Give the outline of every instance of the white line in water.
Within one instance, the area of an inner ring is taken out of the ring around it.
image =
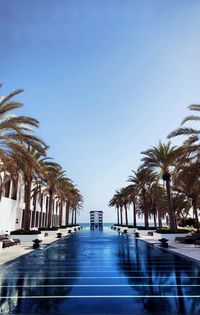
[[[76,268],[82,267],[80,268],[85,268],[89,269],[90,268],[94,269],[98,267],[109,269],[118,268],[133,269],[131,268],[135,267],[134,270],[137,270],[137,266],[133,266],[117,265],[100,265],[94,266],[79,264],[81,265],[69,265],[55,266],[55,265],[43,268],[41,269],[44,270],[52,270],[52,268],[56,269],[57,268],[63,268],[70,269],[70,271],[73,271],[72,268]],[[166,265],[168,266],[152,266],[152,269],[146,269],[149,270],[157,269],[161,270],[165,270],[169,268],[172,268],[177,270],[181,268],[185,271],[186,270],[192,270],[192,267],[184,267],[184,265],[179,266],[175,266],[171,265],[172,266]],[[19,269],[18,267],[17,271],[26,271],[33,270],[30,268],[23,268]],[[139,265],[138,268],[138,269],[142,269]],[[200,272],[200,269],[199,270]]]
[[[17,277],[3,278],[1,279],[2,281],[13,280],[27,279],[31,280],[38,279],[42,280],[49,279],[88,279],[148,279],[148,278],[152,279],[156,279],[159,277],[145,276],[101,276],[81,276],[63,277],[44,277],[40,276],[42,277]],[[181,277],[176,276],[173,278],[184,279],[200,279],[200,276],[194,276],[190,277],[186,276],[179,276]]]
[[[54,271],[54,273],[87,273],[120,273],[120,271],[116,270],[117,271],[103,270],[98,271],[96,270],[92,270],[94,271],[88,270],[75,270],[63,271],[59,270],[61,271]],[[194,274],[194,271],[180,270],[156,270],[147,269],[143,270],[131,270],[128,272],[143,273],[149,272],[156,273],[167,273],[167,272],[171,273],[176,271],[177,272],[183,272],[181,273],[187,272],[185,273],[190,273]],[[31,273],[34,270],[30,270]],[[36,272],[40,272],[42,271],[38,271]],[[14,272],[13,272],[14,274],[16,273]],[[45,270],[44,271],[45,273]]]
[[[179,284],[181,285],[171,284],[166,285],[154,284],[114,284],[106,284],[84,285],[69,285],[65,284],[59,285],[39,285],[36,284],[32,285],[14,285],[0,286],[3,288],[31,288],[35,287],[39,288],[48,287],[52,288],[61,287],[200,287],[200,285],[196,284],[189,285]]]
[[[104,299],[111,298],[200,298],[200,295],[169,295],[165,296],[159,295],[123,295],[117,295],[119,296],[112,295],[108,296],[104,295],[88,296],[89,295],[71,296],[64,296],[66,295],[60,296],[62,295],[54,296],[55,295],[51,296],[8,296],[0,296],[0,299],[43,299],[49,299],[53,298],[58,299],[63,298],[68,299],[72,298],[73,299],[80,299],[84,298],[85,299],[90,298],[88,299],[97,298],[102,298],[100,299],[106,298]]]

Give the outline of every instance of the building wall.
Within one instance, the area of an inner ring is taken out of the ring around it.
[[[11,182],[9,197],[2,196],[0,203],[0,235],[5,234],[5,230],[9,232],[16,229],[20,229],[22,227],[23,209],[25,208],[24,197],[24,186],[23,182],[21,178],[19,178],[17,193],[16,200],[11,199],[12,195],[12,184]],[[47,199],[48,195],[45,193],[43,196],[43,203],[37,195],[35,206],[35,214],[34,209],[33,197],[31,203],[32,219],[34,218],[35,225],[31,224],[31,228],[44,227],[47,222],[47,218],[48,212],[46,216],[46,214],[48,207],[47,203]],[[55,197],[54,204],[53,216],[54,214],[53,222],[55,226],[59,225],[59,212],[60,210],[58,201]],[[65,220],[66,216],[65,209],[65,202],[63,205],[63,212],[62,225],[65,225]],[[42,212],[42,218],[40,217]],[[41,207],[42,204],[42,208]]]
[[[6,230],[7,231],[11,232],[10,231],[20,227],[23,205],[23,197],[24,199],[23,187],[21,184],[21,179],[19,179],[19,182],[17,192],[16,200],[12,199],[11,198],[13,185],[11,181],[9,197],[5,197],[3,195],[0,201],[0,234],[4,234]]]

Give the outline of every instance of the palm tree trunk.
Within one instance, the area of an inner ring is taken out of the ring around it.
[[[117,223],[119,226],[119,208],[117,206]]]
[[[120,211],[121,223],[121,227],[123,224],[123,210],[121,206],[120,207]]]
[[[26,230],[30,230],[31,213],[31,188],[32,182],[33,181],[29,180],[26,182],[25,189],[25,202],[24,219],[24,229]]]
[[[127,227],[128,225],[128,216],[127,205],[126,204],[124,205],[125,211],[125,223]]]
[[[61,227],[62,226],[63,212],[63,203],[61,199],[60,203],[60,207],[59,220],[59,226]]]
[[[43,194],[41,194],[40,207],[40,214],[39,227],[43,227],[42,226],[43,222],[42,224],[43,216]]]
[[[53,197],[53,191],[50,190],[49,193],[49,205],[48,220],[48,228],[51,228],[52,226],[52,218],[53,204],[53,200],[54,202]]]
[[[34,192],[33,199],[33,209],[32,216],[32,220],[31,224],[33,228],[36,226],[36,206],[37,194],[38,193]]]
[[[157,218],[156,211],[156,207],[154,207],[153,211],[154,223],[154,227],[158,228],[157,227]]]
[[[71,223],[72,227],[74,224],[74,209],[72,207],[72,212]]]
[[[69,204],[67,200],[66,202],[66,221],[65,219],[66,222],[65,223],[67,227],[69,224]]]
[[[77,219],[77,210],[75,206],[74,211],[74,223],[76,226],[77,221],[76,223]]]
[[[144,218],[144,224],[146,228],[149,227],[148,216],[148,210],[146,204],[146,193],[144,188],[142,192],[143,196],[143,204]]]
[[[159,209],[157,210],[158,220],[158,224],[159,228],[162,228],[162,221]]]
[[[136,204],[134,200],[133,203],[133,226],[136,227],[137,226],[136,217]]]
[[[175,230],[175,225],[174,214],[172,202],[171,194],[170,179],[167,179],[166,182],[166,188],[167,194],[168,204],[169,214],[170,228],[171,230]]]
[[[192,201],[193,210],[195,218],[195,221],[198,234],[200,230],[198,217],[197,206],[196,198],[193,198]]]

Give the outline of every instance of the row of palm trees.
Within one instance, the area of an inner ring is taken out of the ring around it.
[[[28,231],[31,226],[31,200],[37,196],[41,197],[45,194],[49,196],[48,209],[48,214],[47,227],[52,227],[54,201],[57,199],[59,203],[59,224],[61,227],[64,210],[67,224],[68,224],[70,211],[72,215],[72,224],[76,223],[76,215],[77,211],[82,205],[83,200],[82,196],[72,180],[67,177],[61,165],[53,161],[47,154],[49,146],[38,136],[34,132],[39,126],[39,122],[34,118],[16,115],[16,110],[22,107],[22,103],[17,102],[13,98],[24,91],[20,89],[0,98],[0,171],[1,175],[0,182],[0,198],[7,182],[12,180],[13,186],[16,190],[21,177],[25,190],[25,203],[23,228]]]
[[[127,209],[131,204],[133,207],[133,219],[132,224],[135,228],[137,224],[136,220],[137,216],[143,216],[145,228],[149,226],[149,219],[153,218],[155,227],[162,227],[162,219],[167,218],[168,224],[171,230],[176,230],[181,220],[191,214],[192,209],[195,220],[195,225],[199,233],[199,218],[200,196],[200,142],[199,144],[200,129],[190,128],[183,126],[187,121],[200,121],[200,116],[196,115],[189,115],[182,121],[181,126],[169,134],[168,138],[179,136],[186,136],[186,139],[181,146],[173,146],[169,140],[166,144],[159,141],[158,146],[153,146],[142,152],[141,164],[137,170],[132,172],[128,179],[129,185],[116,191],[109,203],[109,206],[117,208],[117,222],[121,225],[128,225],[128,218]],[[200,112],[200,105],[193,104],[189,106],[189,110],[193,112]]]

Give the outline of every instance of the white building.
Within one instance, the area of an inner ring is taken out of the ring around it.
[[[90,228],[92,229],[99,228],[99,229],[103,228],[103,211],[90,211]]]
[[[6,231],[10,232],[10,231],[18,229],[23,228],[24,220],[24,213],[25,205],[24,200],[25,196],[24,191],[24,185],[22,180],[23,179],[19,177],[17,188],[15,188],[11,179],[8,180],[4,186],[0,202],[0,234],[5,234]],[[46,227],[48,218],[49,197],[48,193],[44,191],[38,194],[32,195],[31,204],[31,224],[30,226],[32,229],[40,227]],[[52,225],[55,226],[59,226],[60,208],[60,202],[58,198],[54,198],[53,208]],[[67,221],[65,208],[65,204],[63,204],[63,217],[62,215],[61,225],[66,225]]]

